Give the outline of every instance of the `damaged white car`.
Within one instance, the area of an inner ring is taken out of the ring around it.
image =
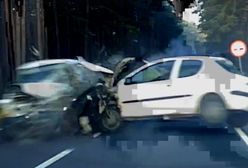
[[[45,60],[37,61],[25,64],[17,68],[17,73],[15,82],[4,95],[4,98],[1,102],[2,107],[1,124],[2,129],[7,130],[8,135],[14,136],[18,133],[23,132],[30,134],[36,131],[37,128],[47,128],[58,131],[79,131],[80,128],[83,133],[91,132],[92,130],[105,131],[112,131],[118,128],[120,124],[120,115],[113,96],[111,96],[107,89],[104,75],[110,76],[114,75],[112,71],[103,67],[89,63],[82,59],[78,60],[62,59],[57,60]]]

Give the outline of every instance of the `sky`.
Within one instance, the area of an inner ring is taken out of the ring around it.
[[[188,9],[187,7],[183,13],[183,19],[184,21],[196,24],[198,26],[200,23],[200,17],[199,13],[192,13],[196,10],[200,8],[200,3],[199,5],[198,0],[196,0],[196,3],[192,4],[193,5],[189,8]]]

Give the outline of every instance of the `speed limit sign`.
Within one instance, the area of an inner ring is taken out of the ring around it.
[[[246,42],[245,42],[241,40],[237,40],[233,42],[232,42],[230,46],[230,51],[233,56],[238,57],[239,61],[239,66],[242,73],[242,66],[241,57],[243,57],[247,52],[247,46]]]
[[[240,40],[235,40],[237,41],[232,42],[230,48],[230,50],[233,56],[240,57],[244,56],[247,52],[247,45],[244,41]]]

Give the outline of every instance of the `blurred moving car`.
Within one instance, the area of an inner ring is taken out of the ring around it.
[[[248,77],[239,71],[229,60],[218,57],[196,56],[184,57],[178,57],[161,59],[148,63],[133,71],[118,82],[118,92],[119,104],[121,111],[121,117],[128,119],[150,117],[162,117],[165,119],[169,119],[173,117],[199,115],[209,123],[216,124],[225,122],[229,117],[230,111],[248,111]]]
[[[30,135],[32,133],[26,131],[37,132],[33,130],[45,127],[60,131],[62,129],[66,131],[71,131],[75,129],[81,128],[83,132],[87,133],[93,130],[108,131],[112,131],[118,128],[120,124],[120,116],[116,105],[114,105],[115,101],[108,91],[105,80],[104,75],[110,76],[114,75],[112,71],[103,67],[89,63],[80,58],[79,60],[64,59],[52,60],[44,60],[27,63],[17,68],[17,73],[16,80],[4,95],[4,98],[1,102],[2,107],[1,118],[1,126],[10,136],[14,136],[23,131]]]

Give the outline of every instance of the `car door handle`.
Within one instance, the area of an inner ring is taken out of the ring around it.
[[[170,84],[166,84],[167,87],[170,87],[172,85]]]

